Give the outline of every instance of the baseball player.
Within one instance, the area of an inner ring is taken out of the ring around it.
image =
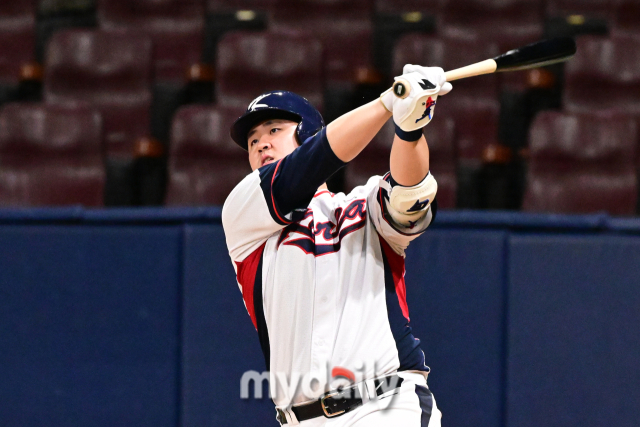
[[[231,128],[231,138],[247,152],[253,172],[243,179],[228,197],[221,212],[226,241],[246,308],[256,329],[270,376],[271,395],[280,425],[323,426],[440,426],[440,413],[426,382],[429,371],[419,340],[412,335],[405,293],[404,249],[431,224],[436,214],[436,181],[429,171],[429,150],[421,129],[432,119],[437,98],[452,90],[441,68],[406,65],[397,81],[403,81],[378,99],[348,113],[326,126],[319,112],[303,98],[287,91],[273,91],[258,96]],[[367,183],[346,194],[328,192],[325,181],[361,152],[391,116],[397,126],[390,157],[390,174],[371,177]]]

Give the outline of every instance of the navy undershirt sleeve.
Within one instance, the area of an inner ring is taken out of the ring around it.
[[[262,190],[268,205],[271,215],[276,222],[285,225],[296,220],[290,214],[297,210],[306,210],[318,187],[324,183],[336,172],[346,164],[337,157],[332,150],[326,137],[326,128],[324,128],[291,153],[279,161],[264,166],[259,169]]]

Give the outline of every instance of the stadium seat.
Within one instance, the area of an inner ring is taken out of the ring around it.
[[[439,15],[438,28],[439,34],[464,40],[480,38],[498,43],[501,51],[506,51],[540,39],[543,33],[544,9],[544,2],[540,0],[443,0],[441,14]]]
[[[96,108],[101,112],[104,122],[104,151],[107,157],[107,181],[105,195],[105,205],[130,205],[136,203],[135,178],[133,155],[136,142],[141,138],[149,135],[151,97],[152,43],[148,37],[120,31],[80,30],[62,30],[53,35],[47,49],[44,85],[44,100],[49,103],[60,104],[83,102]]]
[[[153,42],[153,103],[151,113],[151,134],[165,145],[168,145],[171,119],[178,107],[186,101],[185,92],[193,93],[192,87],[185,87],[194,75],[190,73],[193,67],[198,67],[202,61],[205,20],[205,0],[98,0],[97,15],[99,25],[101,29],[134,31],[151,38]],[[212,81],[194,81],[195,90],[206,87],[208,93],[212,95]],[[213,73],[198,73],[199,78]]]
[[[38,0],[38,18],[36,22],[37,33],[36,42],[36,61],[43,63],[47,44],[51,35],[60,30],[72,28],[95,28],[97,25],[95,0]]]
[[[324,70],[326,79],[329,83],[357,81],[358,70],[371,68],[372,21],[371,23],[372,5],[371,0],[276,0],[272,13],[270,28],[277,30],[295,29],[305,31],[320,39],[325,51]]]
[[[0,112],[0,206],[29,206],[81,204],[87,206],[101,206],[103,202],[103,191],[105,180],[104,164],[102,158],[102,121],[99,112],[89,108],[78,106],[56,106],[39,103],[35,104],[23,103],[19,104],[7,104]]]
[[[280,89],[292,91],[306,98],[317,108],[322,111],[323,103],[322,46],[318,40],[295,32],[231,32],[224,36],[218,46],[216,91],[219,106],[246,109],[249,103],[259,94],[267,91]]]
[[[166,205],[221,205],[235,185],[251,171],[246,152],[238,147],[229,136],[229,130],[232,123],[241,114],[243,110],[219,108],[199,105],[184,106],[177,112],[173,121],[171,139],[171,151],[169,161],[170,178],[166,201]]]
[[[268,17],[268,12],[275,3],[276,0],[208,0],[206,6],[207,17],[203,50],[203,62],[209,64],[214,64],[217,53],[217,45],[222,35],[230,31],[239,31],[244,30],[263,31],[267,29]]]
[[[541,112],[535,119],[530,130],[530,159],[523,207],[525,211],[562,213],[583,213],[605,211],[617,215],[633,215],[636,209],[637,187],[634,158],[637,147],[637,126],[635,120],[627,114],[608,111],[588,113]]]
[[[113,30],[135,30],[152,38],[154,45],[154,79],[160,81],[175,81],[183,83],[185,79],[185,74],[191,65],[201,61],[205,8],[204,1],[200,0],[99,0],[97,12],[99,25],[102,29]]]
[[[35,3],[30,0],[17,0],[0,2],[0,85],[18,85],[20,74],[20,69],[23,64],[33,61],[34,57],[35,31]]]
[[[100,110],[104,118],[106,150],[108,154],[117,154],[130,155],[136,139],[148,135],[149,121],[149,109],[151,101],[150,78],[152,41],[146,37],[125,32],[84,30],[65,30],[55,34],[52,38],[47,51],[44,92],[46,103],[63,103],[79,101],[87,102]]]
[[[423,129],[428,143],[430,155],[430,169],[438,183],[438,206],[442,208],[454,208],[456,201],[456,188],[457,184],[456,177],[455,132],[453,119],[449,117],[439,117]],[[389,169],[389,156],[395,132],[393,121],[389,120],[368,146],[364,149],[362,153],[347,165],[345,175],[345,183],[346,191],[350,191],[358,185],[364,185],[372,175],[384,175]]]
[[[373,59],[375,67],[385,75],[390,75],[392,64],[393,48],[397,39],[403,34],[413,32],[431,33],[435,31],[436,17],[440,9],[438,0],[374,0],[374,22]]]
[[[563,99],[565,109],[576,112],[609,109],[616,109],[623,110],[640,117],[640,39],[629,35],[614,34],[610,38],[591,36],[580,37],[577,41],[577,54],[566,64],[565,89]]]

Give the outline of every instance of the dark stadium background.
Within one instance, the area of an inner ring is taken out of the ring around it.
[[[229,139],[228,128],[255,96],[267,90],[288,89],[303,95],[322,111],[327,123],[382,93],[406,63],[457,68],[546,37],[576,36],[578,52],[570,62],[534,70],[483,76],[454,82],[451,94],[438,99],[435,119],[425,130],[438,187],[438,221],[408,249],[407,294],[415,335],[422,339],[432,373],[429,382],[443,413],[443,426],[637,426],[639,417],[640,231],[639,173],[640,161],[640,1],[630,0],[8,0],[0,3],[0,426],[236,426],[277,425],[270,400],[240,400],[240,377],[245,370],[265,370],[257,338],[241,300],[220,226],[220,207],[231,188],[250,171],[246,155]],[[348,191],[370,176],[386,172],[394,127],[389,123],[362,154],[328,182],[332,191]]]

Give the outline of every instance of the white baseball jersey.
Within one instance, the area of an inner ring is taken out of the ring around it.
[[[222,218],[228,248],[248,313],[257,330],[271,380],[279,373],[289,377],[311,373],[321,379],[329,368],[342,367],[358,373],[358,381],[398,371],[414,370],[428,372],[423,353],[410,327],[404,280],[404,248],[429,226],[435,213],[435,204],[431,205],[427,214],[410,229],[392,223],[383,203],[386,192],[379,184],[384,177],[376,176],[347,194],[316,190],[331,174],[344,165],[332,152],[323,130],[285,158],[254,171],[236,186],[223,205]],[[316,396],[309,396],[297,391],[279,389],[273,398],[277,407],[300,403],[321,395],[324,390],[318,390]],[[298,199],[294,208],[288,203],[290,198]]]

